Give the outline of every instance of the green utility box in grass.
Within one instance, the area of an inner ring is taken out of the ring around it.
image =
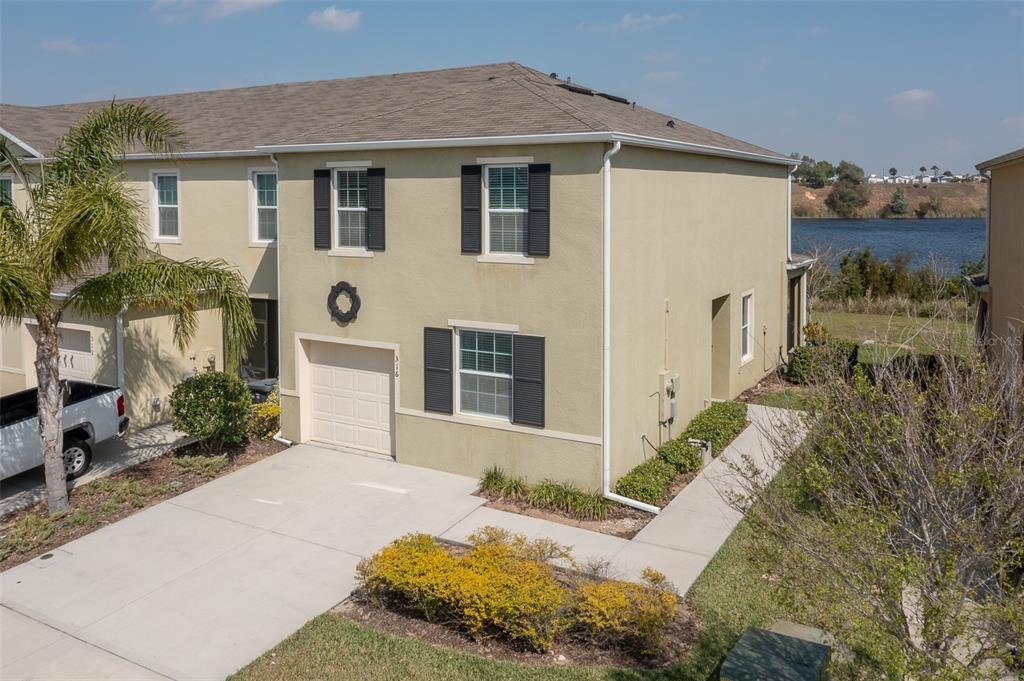
[[[827,670],[830,658],[830,647],[818,643],[758,628],[747,628],[722,665],[719,674],[720,681],[827,681],[828,675]]]

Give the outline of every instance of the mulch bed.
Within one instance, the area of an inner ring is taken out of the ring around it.
[[[559,523],[592,531],[629,539],[636,535],[643,527],[653,519],[654,515],[646,512],[617,504],[613,504],[605,520],[579,520],[561,511],[536,507],[524,500],[510,499],[489,491],[479,490],[475,494],[490,501],[485,506],[495,509]]]
[[[449,624],[429,622],[413,612],[407,612],[382,606],[361,597],[357,593],[334,608],[332,613],[373,629],[424,642],[439,647],[477,655],[486,659],[545,666],[587,666],[664,668],[678,665],[686,658],[698,637],[700,625],[695,613],[688,604],[681,602],[676,617],[666,630],[664,647],[659,657],[641,659],[619,648],[598,646],[567,636],[561,637],[547,653],[539,653],[496,638],[473,639],[457,627]]]
[[[754,386],[748,389],[735,398],[735,401],[750,404],[760,404],[762,396],[772,393],[787,389],[806,390],[806,386],[790,382],[783,377],[780,372],[776,371],[765,377]]]
[[[46,552],[167,499],[172,498],[212,480],[249,465],[285,449],[284,445],[273,440],[252,440],[245,444],[219,451],[229,456],[227,465],[210,478],[183,470],[173,462],[176,456],[202,453],[195,444],[184,446],[159,457],[114,474],[76,487],[69,491],[70,512],[54,522],[52,534],[30,549],[9,554],[0,563],[0,570],[6,570],[28,561]],[[45,501],[5,517],[0,522],[0,539],[6,535],[11,526],[28,516],[46,517],[47,513]],[[132,480],[131,489],[139,492],[128,497],[106,487]]]

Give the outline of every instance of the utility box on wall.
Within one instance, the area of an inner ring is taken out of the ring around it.
[[[659,371],[659,422],[661,426],[671,428],[677,416],[677,406],[676,393],[679,388],[679,376],[678,372],[667,370]]]

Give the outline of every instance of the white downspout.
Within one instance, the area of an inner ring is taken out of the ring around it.
[[[791,259],[793,254],[792,245],[792,182],[794,169],[790,168],[787,179],[787,257]]]
[[[660,511],[658,507],[613,493],[611,489],[611,430],[610,426],[611,412],[611,263],[611,158],[621,150],[621,141],[615,141],[612,147],[603,155],[603,320],[602,377],[602,436],[601,440],[603,471],[603,497],[628,506],[656,514]]]
[[[116,364],[116,380],[118,388],[125,389],[125,369],[124,346],[124,321],[123,316],[129,306],[124,305],[115,317],[115,342]]]
[[[275,247],[276,308],[277,312],[276,328],[277,334],[277,356],[279,379],[278,387],[280,392],[281,355],[282,351],[281,338],[281,287],[280,262],[281,240],[280,209],[278,209],[277,237]],[[278,189],[280,189],[280,177],[278,161],[276,154],[272,153],[269,157],[275,169],[275,175],[278,179]],[[290,447],[294,443],[282,437],[282,431],[278,430],[271,438]]]

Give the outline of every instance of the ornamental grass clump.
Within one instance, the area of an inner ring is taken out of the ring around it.
[[[561,483],[549,480],[545,480],[536,485],[530,486],[522,478],[510,476],[498,467],[492,467],[486,471],[480,482],[480,491],[505,499],[523,501],[536,508],[558,511],[578,520],[605,520],[612,507],[612,503],[597,492],[590,492],[579,489],[573,483]]]

